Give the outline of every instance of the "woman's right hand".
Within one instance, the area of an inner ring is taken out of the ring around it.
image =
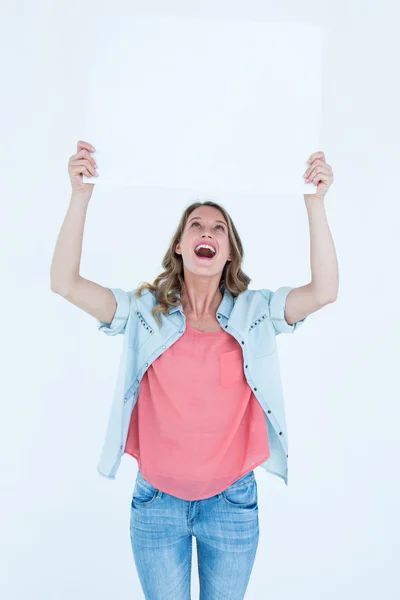
[[[71,156],[68,163],[68,172],[70,177],[72,189],[72,193],[86,199],[90,199],[93,192],[94,184],[88,183],[83,183],[83,174],[89,177],[96,177],[96,170],[97,164],[91,154],[93,146],[85,141],[78,141],[77,146],[77,153]]]

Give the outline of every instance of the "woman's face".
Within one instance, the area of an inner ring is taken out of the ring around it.
[[[227,224],[225,219],[221,212],[214,207],[206,206],[202,206],[197,208],[190,214],[184,230],[181,241],[176,247],[176,251],[181,254],[185,268],[198,275],[212,275],[221,274],[227,260],[231,258]],[[211,258],[202,258],[195,254],[195,248],[200,244],[207,244],[213,246],[216,251]]]

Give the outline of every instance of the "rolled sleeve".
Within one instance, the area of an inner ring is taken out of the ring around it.
[[[117,303],[116,312],[110,325],[97,320],[97,326],[98,330],[103,332],[108,335],[124,334],[129,315],[130,303],[132,292],[128,292],[118,288],[108,288],[113,294]]]
[[[289,293],[295,287],[286,286],[282,286],[275,291],[270,293],[269,302],[270,319],[276,329],[276,333],[293,333],[303,324],[307,317],[305,317],[301,320],[291,325],[285,320],[284,313],[287,297]]]

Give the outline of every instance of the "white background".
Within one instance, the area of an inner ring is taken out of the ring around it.
[[[259,497],[260,541],[246,599],[355,600],[395,600],[400,594],[398,571],[400,483],[399,478],[399,291],[398,275],[400,94],[398,72],[400,10],[394,1],[311,2],[201,2],[169,2],[169,14],[212,15],[321,23],[326,29],[321,147],[336,179],[324,201],[339,260],[340,284],[338,301],[313,314],[294,336],[281,334],[278,339],[289,434],[289,484],[256,468]],[[135,459],[125,455],[115,482],[101,478],[96,469],[112,399],[123,340],[121,335],[109,338],[98,331],[93,318],[50,291],[50,266],[56,240],[69,203],[71,189],[66,166],[81,136],[82,95],[85,79],[85,24],[100,3],[99,2],[17,2],[2,9],[1,184],[2,359],[0,436],[1,514],[0,596],[9,600],[143,598],[130,547],[129,529],[130,501],[137,470]],[[152,281],[161,270],[161,260],[184,207],[195,199],[182,190],[160,190],[97,186],[88,210],[80,275],[106,286],[133,289],[141,281]],[[252,278],[251,289],[302,285],[310,281],[308,218],[302,196],[219,195],[214,198],[228,208],[243,240],[246,254],[243,268]],[[198,598],[197,558],[193,544],[192,598]],[[161,3],[146,2],[146,12],[159,13]],[[112,2],[113,10],[125,10],[129,3]]]

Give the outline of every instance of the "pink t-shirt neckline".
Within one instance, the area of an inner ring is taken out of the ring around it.
[[[190,325],[190,324],[186,319],[186,325],[189,331],[194,332],[192,333],[197,334],[200,336],[215,337],[221,335],[221,333],[226,333],[222,328],[218,331],[212,332],[203,332],[197,329]]]

